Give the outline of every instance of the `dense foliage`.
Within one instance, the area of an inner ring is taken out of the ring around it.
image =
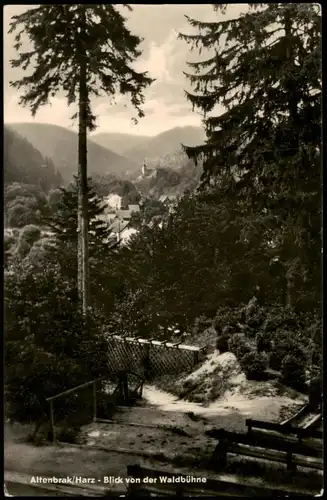
[[[98,326],[100,320],[93,316],[83,317],[79,307],[76,290],[68,281],[63,280],[58,268],[49,266],[39,273],[25,264],[16,264],[6,276],[5,282],[4,325],[6,350],[5,355],[6,373],[5,371],[6,401],[8,408],[8,416],[20,421],[37,421],[47,415],[48,409],[45,398],[102,375],[106,372],[106,342]],[[68,409],[61,406],[62,414]]]

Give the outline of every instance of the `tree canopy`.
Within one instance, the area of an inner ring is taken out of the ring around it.
[[[199,34],[179,35],[195,49],[211,50],[212,54],[205,60],[187,64],[193,72],[186,74],[194,88],[194,93],[186,92],[187,99],[203,113],[207,139],[204,145],[185,149],[190,158],[203,157],[202,186],[230,179],[243,223],[242,238],[250,239],[253,231],[266,241],[266,251],[284,270],[287,282],[286,301],[294,304],[296,291],[300,288],[310,291],[307,298],[313,302],[320,299],[321,240],[321,18],[319,6],[314,4],[249,4],[249,11],[238,18],[207,23],[188,18],[190,24]],[[222,105],[225,111],[218,116],[214,115],[216,105]],[[214,6],[220,12],[222,6]]]
[[[133,62],[141,55],[140,44],[142,39],[130,32],[125,23],[126,19],[119,11],[115,5],[105,4],[68,4],[66,5],[43,5],[30,9],[22,14],[13,17],[11,24],[10,33],[15,32],[15,47],[18,52],[17,58],[12,60],[12,67],[20,67],[25,70],[30,66],[35,67],[31,74],[10,84],[16,89],[25,91],[20,100],[20,104],[30,107],[33,117],[40,106],[47,104],[54,95],[63,90],[66,94],[68,105],[75,103],[80,90],[79,83],[82,57],[85,61],[87,93],[86,120],[89,130],[95,129],[95,117],[92,111],[91,96],[109,95],[113,98],[117,92],[130,96],[131,102],[136,109],[138,118],[143,117],[142,105],[144,101],[143,91],[153,80],[147,76],[147,72],[138,72],[133,69]],[[22,32],[33,42],[33,50],[22,51]],[[131,6],[125,5],[127,9],[131,10]]]

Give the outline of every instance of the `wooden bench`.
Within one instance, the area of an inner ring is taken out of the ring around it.
[[[323,436],[322,431],[314,428],[309,427],[305,428],[299,428],[294,426],[290,424],[283,424],[270,422],[251,419],[247,419],[246,424],[249,433],[254,429],[270,430],[285,435],[295,435],[301,440],[307,438],[318,439],[322,440]]]
[[[207,497],[228,496],[249,497],[253,496],[258,497],[273,497],[288,496],[292,494],[300,497],[305,496],[312,495],[313,491],[305,491],[290,485],[276,485],[262,479],[256,479],[254,483],[253,478],[247,478],[232,474],[220,474],[210,478],[206,477],[205,471],[201,474],[199,470],[195,473],[159,470],[138,465],[131,465],[127,467],[127,473],[129,481],[126,481],[128,496],[135,496],[139,495],[143,497],[150,496],[150,493],[161,496],[201,496]],[[182,483],[183,482],[175,483],[170,480],[174,477],[182,478],[198,478],[200,482],[194,482]],[[135,482],[130,482],[132,477]]]
[[[227,457],[227,453],[234,453],[240,455],[278,462],[286,464],[288,470],[295,471],[297,466],[305,467],[323,470],[323,466],[322,459],[323,451],[321,447],[316,447],[306,443],[296,442],[290,442],[275,436],[254,431],[246,434],[242,434],[234,432],[229,432],[223,429],[215,429],[207,432],[207,434],[214,438],[219,440],[211,459],[213,463],[222,466],[226,464]]]

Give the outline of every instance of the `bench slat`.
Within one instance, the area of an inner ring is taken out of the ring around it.
[[[246,424],[248,428],[271,430],[276,431],[282,434],[294,434],[302,438],[309,437],[317,439],[323,439],[323,433],[317,429],[307,428],[299,428],[287,423],[285,424],[276,423],[263,421],[251,419],[247,419]]]
[[[223,429],[214,429],[205,433],[212,437],[220,440],[222,439],[227,442],[243,444],[282,451],[313,457],[320,458],[322,457],[323,450],[308,444],[297,442],[296,443],[284,440],[285,439],[254,431],[250,433],[245,434],[234,432],[230,432]]]
[[[228,448],[227,452],[239,455],[262,459],[267,460],[284,463],[288,463],[286,452],[281,452],[270,450],[266,450],[255,448],[248,448],[244,446],[237,444],[231,444]],[[318,460],[305,457],[294,456],[292,458],[292,463],[297,466],[311,468],[319,470],[323,470],[323,465],[322,460]]]

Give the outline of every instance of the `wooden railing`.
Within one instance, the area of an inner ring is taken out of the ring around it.
[[[229,453],[278,462],[286,464],[288,470],[295,470],[298,465],[304,467],[312,468],[322,470],[323,466],[322,458],[323,452],[322,446],[319,445],[299,442],[293,442],[282,437],[278,437],[260,432],[252,431],[246,434],[226,431],[225,429],[212,429],[206,434],[218,440],[218,443],[211,459],[213,464],[216,463],[220,467],[224,466],[227,461],[227,454]],[[294,456],[299,454],[301,458]]]

